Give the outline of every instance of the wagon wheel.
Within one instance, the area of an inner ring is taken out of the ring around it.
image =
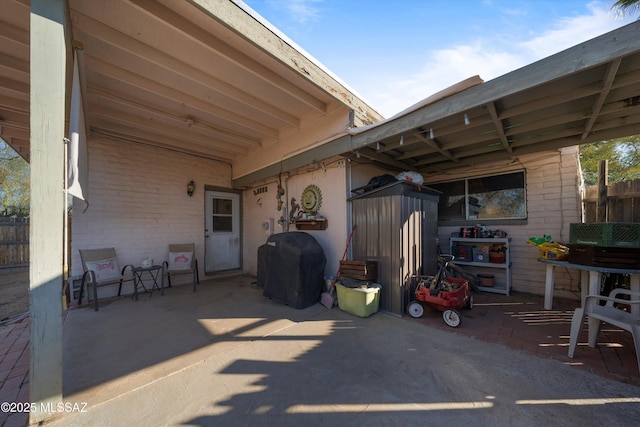
[[[466,304],[465,303],[465,308],[471,310],[473,308],[474,304],[473,295],[470,295],[468,300]]]
[[[424,312],[424,308],[421,303],[417,301],[413,301],[408,305],[407,309],[410,316],[414,318],[421,318]]]
[[[458,327],[461,323],[461,317],[459,313],[455,310],[453,309],[448,309],[444,311],[443,312],[442,316],[444,321],[448,326],[453,327]]]

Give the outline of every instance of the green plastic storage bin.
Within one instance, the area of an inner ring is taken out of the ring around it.
[[[338,306],[341,310],[360,317],[368,317],[377,312],[379,308],[379,298],[381,285],[374,283],[370,283],[365,287],[350,288],[336,282]]]

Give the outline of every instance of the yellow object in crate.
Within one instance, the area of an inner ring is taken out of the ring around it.
[[[541,259],[554,260],[559,261],[568,259],[569,253],[569,248],[565,246],[558,243],[552,242],[546,242],[536,246],[541,252]]]

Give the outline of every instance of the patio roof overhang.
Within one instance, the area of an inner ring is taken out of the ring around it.
[[[308,55],[240,1],[229,1],[67,0],[70,23],[69,36],[67,105],[70,97],[72,48],[78,49],[85,104],[85,113],[90,136],[115,138],[231,163],[235,173],[256,169],[280,160],[284,152],[298,152],[312,141],[322,141],[346,130],[351,123],[361,125],[380,121],[382,117]],[[0,136],[26,159],[30,159],[30,0],[3,0],[0,16]],[[289,140],[289,146],[280,148],[282,140]]]
[[[534,152],[631,135],[640,134],[640,22],[636,22],[485,83],[473,78],[443,93],[432,96],[387,121],[303,51],[240,2],[114,0],[110,2],[68,0],[73,44],[81,49],[89,131],[94,136],[111,137],[233,163],[233,187],[243,188],[258,180],[333,156],[361,157],[393,171],[412,170],[428,175],[447,169],[483,163]],[[11,0],[3,4],[0,25],[0,135],[25,158],[29,159],[29,1]],[[278,144],[288,138],[299,142],[295,148]]]
[[[640,134],[640,21],[628,25],[487,82],[483,82],[476,76],[430,97],[387,120],[360,128],[352,128],[348,134],[287,161],[282,165],[290,168],[299,167],[312,160],[337,155],[368,160],[390,170],[420,172],[426,176],[443,170],[481,164],[541,151]],[[237,187],[274,172],[268,169],[233,181]]]

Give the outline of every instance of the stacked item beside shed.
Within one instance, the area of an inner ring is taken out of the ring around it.
[[[340,275],[343,277],[365,281],[373,281],[377,280],[377,261],[348,260],[340,261]]]
[[[575,223],[570,225],[569,263],[591,266],[626,269],[636,269],[640,264],[640,223]]]
[[[337,295],[338,299],[338,306],[341,310],[360,317],[367,317],[379,311],[379,301],[381,285],[373,282],[377,280],[377,261],[353,260],[342,260],[340,263],[340,283],[336,284]]]

